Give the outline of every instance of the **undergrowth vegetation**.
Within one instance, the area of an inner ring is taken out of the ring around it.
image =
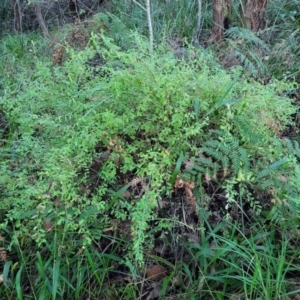
[[[154,52],[150,54],[148,43],[142,35],[146,29],[136,23],[141,17],[137,6],[132,18],[125,26],[126,15],[96,15],[91,22],[68,28],[61,32],[61,40],[50,46],[37,35],[9,35],[2,38],[0,49],[1,88],[0,97],[0,191],[1,211],[0,259],[2,267],[0,293],[2,299],[268,299],[290,299],[299,294],[299,262],[300,149],[297,139],[286,137],[287,128],[296,128],[297,108],[291,96],[298,86],[295,82],[280,80],[291,78],[291,71],[277,69],[271,81],[266,84],[261,80],[282,59],[296,56],[293,39],[284,54],[265,59],[261,53],[280,51],[279,45],[271,45],[258,36],[236,28],[229,29],[226,44],[240,61],[227,70],[216,59],[224,50],[195,48],[187,43],[180,59],[170,42],[156,43]],[[167,12],[154,8],[153,19],[176,14],[177,28],[188,31],[196,25],[185,22],[186,11],[172,5],[170,0]],[[156,32],[185,36],[184,31],[178,33],[169,21],[157,23]],[[129,32],[136,25],[140,34]],[[126,14],[126,9],[119,6],[120,11]],[[292,30],[291,39],[298,34]]]

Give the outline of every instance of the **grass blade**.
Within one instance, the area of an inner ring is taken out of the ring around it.
[[[21,266],[17,273],[16,278],[16,290],[17,292],[18,300],[22,300],[23,298],[22,293],[21,278],[22,273],[23,269],[23,266]]]

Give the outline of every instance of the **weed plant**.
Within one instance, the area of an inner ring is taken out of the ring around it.
[[[2,293],[8,299],[25,299],[26,293],[35,299],[85,298],[87,294],[94,299],[107,299],[111,296],[135,300],[148,253],[153,247],[154,240],[149,230],[158,217],[158,199],[172,194],[177,174],[201,185],[204,175],[212,177],[221,171],[228,173],[219,185],[227,191],[227,198],[233,202],[244,201],[248,194],[255,195],[264,191],[276,205],[278,215],[269,222],[285,224],[286,212],[280,207],[287,207],[288,215],[295,219],[299,205],[298,163],[299,145],[293,144],[288,146],[279,138],[286,126],[292,124],[291,115],[295,110],[290,100],[281,95],[292,86],[276,80],[265,86],[246,77],[240,67],[228,72],[215,62],[211,53],[201,49],[190,49],[188,60],[178,60],[165,44],[159,45],[153,54],[149,55],[147,43],[138,34],[131,37],[135,44],[134,49],[123,51],[106,35],[93,33],[86,49],[77,50],[65,44],[67,58],[62,66],[55,66],[33,54],[35,63],[28,69],[12,68],[13,80],[4,77],[2,84],[6,88],[0,99],[0,107],[8,122],[8,130],[3,137],[0,177],[3,243],[12,258],[4,263]],[[280,245],[276,245],[274,228],[238,240],[235,235],[240,229],[231,225],[228,235],[216,235],[217,229],[207,225],[207,231],[200,236],[200,244],[188,249],[195,267],[192,271],[188,264],[175,264],[165,261],[172,273],[163,282],[160,296],[165,297],[172,292],[176,280],[180,282],[180,293],[187,293],[183,283],[188,283],[194,294],[185,297],[196,300],[197,294],[218,299],[228,294],[244,293],[249,299],[260,296],[272,299],[289,294],[287,276],[296,263],[297,251],[290,255],[290,240],[283,235]],[[134,284],[118,285],[109,280],[112,272],[129,275]],[[119,238],[117,222],[129,223],[130,230]],[[97,52],[103,61],[104,65],[93,67],[90,63]],[[194,161],[193,169],[185,172],[181,167],[184,161]],[[168,225],[160,221],[156,228],[161,230]],[[249,202],[254,204],[256,199],[248,197]],[[16,58],[24,52],[16,50]],[[235,195],[238,186],[241,198]],[[107,246],[103,248],[103,240],[107,240]]]
[[[292,246],[287,234],[283,231],[280,241],[275,237],[278,232],[278,228],[271,226],[264,226],[261,228],[252,228],[253,232],[250,236],[245,236],[243,231],[232,225],[220,224],[213,229],[208,223],[209,229],[201,234],[199,243],[191,242],[187,247],[190,254],[190,261],[187,263],[180,263],[175,273],[182,280],[181,285],[187,296],[185,299],[199,299],[199,294],[202,299],[232,299],[232,297],[244,297],[247,299],[273,299],[283,297],[291,297],[300,291],[295,289],[291,293],[291,286],[296,286],[296,281],[293,280],[293,273],[298,267],[297,256],[298,250]],[[220,232],[226,228],[231,228],[227,237],[221,237]],[[187,282],[186,286],[183,282]]]

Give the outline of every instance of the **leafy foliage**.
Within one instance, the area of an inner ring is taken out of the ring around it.
[[[138,51],[122,52],[106,37],[102,35],[100,48],[100,37],[93,35],[91,42],[94,48],[76,53],[72,48],[67,49],[69,59],[62,68],[51,68],[48,63],[38,62],[35,70],[28,77],[26,84],[21,76],[23,82],[18,91],[8,91],[1,101],[11,129],[2,183],[7,188],[3,190],[3,204],[9,211],[9,220],[19,220],[23,212],[42,206],[47,207],[46,211],[56,211],[60,223],[64,223],[67,217],[70,228],[86,225],[98,215],[94,213],[85,218],[78,218],[83,212],[88,213],[90,204],[100,214],[106,215],[108,192],[118,183],[116,179],[132,172],[138,176],[151,179],[148,187],[149,191],[136,203],[128,204],[128,211],[123,218],[129,218],[134,222],[145,219],[143,233],[147,227],[147,221],[152,218],[152,211],[156,204],[155,198],[166,189],[165,185],[172,177],[172,165],[181,152],[201,151],[214,160],[210,167],[206,159],[198,159],[198,169],[207,166],[215,173],[224,168],[238,173],[241,166],[249,173],[250,156],[255,157],[258,151],[271,157],[268,149],[262,150],[246,141],[242,148],[237,138],[226,138],[230,131],[237,131],[231,120],[237,116],[247,118],[251,115],[253,124],[265,140],[271,141],[274,134],[264,123],[259,126],[256,114],[264,108],[271,99],[275,109],[266,112],[270,118],[286,123],[292,108],[288,108],[288,102],[275,95],[275,86],[270,89],[257,85],[256,98],[252,95],[253,86],[243,82],[242,87],[234,80],[236,87],[232,84],[230,75],[225,73],[220,67],[210,66],[205,53],[198,52],[198,59],[192,63],[180,63],[163,49],[152,57],[148,57],[147,49],[141,41],[137,43]],[[103,155],[94,150],[98,144],[103,151],[109,151],[108,158],[104,159],[95,175],[98,183],[92,188],[93,192],[82,192],[82,185],[88,184],[89,176],[88,167],[96,156]],[[94,69],[85,63],[92,57],[95,50],[100,51],[110,76],[103,79],[93,75]],[[213,140],[207,128],[213,126],[221,128],[226,134],[219,140]],[[239,97],[241,101],[228,101],[224,101],[224,97]],[[138,246],[143,239],[139,231]],[[192,107],[197,100],[197,109]],[[36,241],[41,244],[43,238]],[[248,137],[241,134],[241,139]]]
[[[219,172],[223,172],[224,176],[231,172],[237,174],[242,166],[245,172],[250,172],[250,162],[247,151],[243,148],[239,146],[238,140],[232,138],[231,140],[227,139],[220,140],[210,140],[205,142],[201,148],[199,148],[200,157],[193,160],[194,164],[190,172],[194,170],[198,172],[203,175],[208,173],[211,177],[216,178]]]
[[[133,299],[141,292],[136,284],[118,286],[110,280],[112,273],[129,274],[134,282],[144,282],[141,273],[148,259],[168,267],[168,276],[163,279],[160,296],[164,298],[176,282],[182,283],[179,291],[208,297],[245,292],[249,298],[264,294],[266,299],[277,298],[288,294],[286,274],[292,271],[292,263],[299,264],[287,251],[297,249],[285,239],[279,248],[275,234],[266,236],[256,227],[251,238],[243,236],[240,226],[234,226],[233,212],[237,207],[242,213],[242,227],[250,226],[250,219],[260,218],[257,222],[264,223],[266,213],[271,226],[297,226],[299,207],[299,143],[280,138],[287,126],[294,126],[290,116],[297,110],[290,99],[283,95],[295,85],[273,79],[267,86],[250,78],[239,67],[226,71],[216,62],[210,50],[187,48],[182,59],[177,59],[173,48],[167,43],[157,43],[154,53],[150,55],[144,38],[129,31],[137,25],[142,33],[147,31],[140,7],[128,6],[119,16],[101,14],[94,17],[92,24],[86,31],[90,38],[81,47],[71,46],[63,30],[60,43],[66,53],[61,65],[52,65],[49,58],[42,57],[41,53],[48,53],[43,43],[33,37],[8,36],[1,45],[1,69],[5,75],[1,80],[0,106],[5,125],[1,129],[1,168],[0,173],[1,229],[5,238],[4,247],[23,262],[19,264],[4,263],[3,274],[7,298],[21,298],[25,288],[21,283],[30,277],[30,284],[40,297],[56,299],[72,294],[77,300],[92,295],[95,299],[113,297]],[[268,71],[268,66],[260,53],[271,53],[273,49],[263,36],[254,35],[242,29],[233,28],[228,31],[228,37],[243,65],[256,75]],[[185,10],[176,11],[180,3],[167,2],[172,13],[160,10],[159,4],[155,1],[154,20],[172,15],[178,23],[187,23],[180,33],[166,18],[164,25],[155,21],[157,38],[164,29],[171,35],[188,35],[196,20],[186,20]],[[183,220],[177,220],[178,214],[170,217],[180,204],[180,191],[175,195],[174,184],[179,177],[189,176],[190,196],[196,206],[195,213],[198,224],[185,220],[193,215],[182,208]],[[174,261],[163,258],[162,250],[157,250],[155,236],[165,239],[171,233],[175,236],[164,243],[173,250],[179,243],[189,246]],[[210,208],[217,197],[224,200],[225,218],[217,217],[226,222],[213,228]],[[188,231],[201,235],[201,240],[192,244],[178,238],[178,233]],[[175,196],[171,208],[162,209],[165,197]],[[193,11],[196,1],[186,1],[189,5],[184,8]],[[98,33],[105,27],[112,38]],[[275,262],[280,254],[280,273]],[[125,12],[134,15],[128,23]],[[160,251],[161,256],[154,257],[153,250]],[[190,263],[182,259],[187,251]],[[213,188],[211,194],[205,186],[210,184]],[[129,3],[125,0],[118,8]],[[268,242],[262,247],[262,240]]]

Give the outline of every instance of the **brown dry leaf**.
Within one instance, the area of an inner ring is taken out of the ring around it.
[[[131,229],[132,223],[130,221],[124,220],[126,221],[120,221],[118,225],[118,229],[121,235],[122,234],[123,234],[128,237],[131,237],[132,231],[131,233]]]
[[[68,43],[72,45],[80,46],[81,47],[85,47],[89,38],[89,33],[87,29],[83,26],[84,24],[80,19],[76,19],[73,25],[72,24],[72,29],[67,38]]]
[[[158,204],[160,209],[162,209],[168,205],[168,202],[165,201],[161,199],[158,199]]]
[[[196,56],[196,52],[192,50],[189,52],[190,58],[194,59]]]
[[[198,245],[200,245],[200,240],[198,235],[194,233],[190,233],[189,235],[188,233],[188,236],[192,242]]]
[[[152,289],[148,296],[147,295],[146,300],[150,300],[157,299],[159,297],[161,289],[159,285],[157,285],[159,284],[155,282],[151,284],[151,287]]]
[[[44,211],[46,207],[41,205],[38,205],[36,208],[37,210]]]
[[[115,230],[115,226],[114,228],[113,226],[108,228],[103,229],[103,232],[106,232]]]
[[[136,187],[140,182],[143,186],[144,184],[143,179],[139,177],[136,177],[132,179],[130,183],[131,185],[131,187]]]
[[[263,123],[267,126],[272,130],[275,134],[280,135],[280,132],[278,126],[275,121],[271,119],[268,119]]]
[[[282,175],[277,178],[281,181],[281,182],[286,183],[288,182],[288,178],[286,176]]]
[[[184,187],[185,187],[185,191],[186,199],[188,203],[189,204],[191,205],[193,209],[197,207],[196,206],[195,197],[193,193],[193,189],[195,188],[195,183],[191,182],[185,182]]]
[[[176,181],[174,185],[175,193],[177,193],[177,190],[184,187],[184,181],[178,176],[177,175]]]
[[[104,229],[104,232],[113,231],[117,229],[118,227],[119,221],[116,219],[111,219],[110,222],[111,226],[107,228]]]
[[[85,252],[85,247],[83,246],[79,248],[76,254],[76,255],[80,255],[83,254],[84,250]]]
[[[211,182],[211,178],[209,174],[207,172],[204,177],[205,177],[205,181],[208,183],[210,183]]]
[[[3,274],[0,274],[0,284],[3,283],[4,279],[3,278]]]
[[[195,186],[195,182],[185,182],[184,184],[186,189],[193,190],[194,189],[196,185]]]
[[[227,176],[228,172],[227,168],[223,168],[223,178],[225,178]]]
[[[131,198],[131,193],[127,190],[123,192],[122,195],[126,200],[127,198],[127,200]]]
[[[123,150],[121,146],[122,145],[116,145],[114,148],[116,152],[117,152],[123,156],[124,154],[123,155]]]
[[[61,45],[60,45],[56,46],[56,47],[53,52],[52,58],[52,62],[53,66],[61,66],[63,61],[64,49],[65,48]]]
[[[0,250],[0,261],[6,262],[7,260],[7,253],[5,248],[1,247]]]
[[[167,156],[170,156],[170,152],[167,150],[164,151]]]
[[[166,269],[163,267],[159,265],[154,265],[153,267],[148,269],[146,272],[146,277],[147,279],[156,280],[164,278],[166,273]]]
[[[45,231],[48,232],[52,231],[53,227],[53,225],[50,219],[46,218],[43,223]]]
[[[117,143],[117,136],[116,136],[111,140],[109,141],[108,146],[109,151],[110,150],[115,147],[115,146]]]
[[[189,170],[193,169],[194,165],[195,164],[191,161],[188,160],[184,162],[185,168],[185,170]]]
[[[261,110],[260,112],[262,119],[265,119],[264,124],[265,125],[271,129],[275,134],[279,135],[281,134],[277,124],[276,121],[270,118],[265,118],[265,110]]]
[[[174,185],[175,194],[177,194],[178,190],[178,189],[183,188],[185,189],[185,193],[186,199],[189,205],[191,205],[192,209],[195,210],[196,206],[195,197],[193,193],[193,189],[195,188],[195,183],[193,182],[189,182],[182,180],[178,175],[176,181]]]
[[[273,198],[271,201],[271,203],[276,204],[282,205],[283,203],[281,199],[277,198]]]

